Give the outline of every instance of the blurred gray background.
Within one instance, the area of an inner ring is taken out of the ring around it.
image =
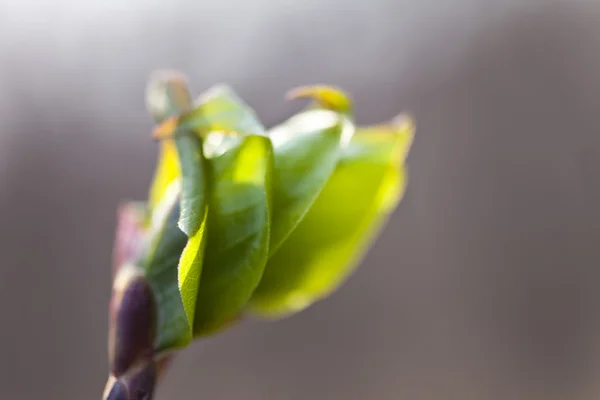
[[[0,0],[0,399],[99,399],[107,375],[106,338],[111,252],[118,201],[145,197],[156,155],[143,98],[146,79],[154,68],[173,67],[188,73],[196,93],[217,82],[230,82],[269,125],[284,119],[295,109],[281,100],[285,90],[300,84],[333,83],[353,93],[359,122],[370,123],[390,118],[400,111],[411,111],[417,119],[418,132],[409,160],[411,176],[408,193],[384,233],[354,277],[331,298],[294,317],[274,323],[248,322],[214,339],[196,343],[177,359],[156,399],[264,399],[551,400],[596,399],[600,398],[600,209],[600,185],[594,177],[600,166],[600,3],[593,1],[374,0],[361,2],[310,0],[205,1],[91,0]]]

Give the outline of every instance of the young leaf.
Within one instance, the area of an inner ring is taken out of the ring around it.
[[[202,147],[202,140],[198,137],[190,134],[175,138],[175,140],[181,171],[182,190],[181,197],[181,212],[178,226],[189,238],[193,237],[203,225],[207,206],[206,202],[205,193],[206,182],[205,177],[205,165]]]
[[[153,181],[151,187],[149,197],[149,209],[151,210],[155,208],[160,201],[168,186],[175,180],[181,176],[181,169],[178,158],[177,149],[173,140],[163,140],[160,144],[158,159]]]
[[[210,89],[201,96],[195,104],[193,109],[180,115],[168,119],[155,129],[153,136],[157,138],[163,138],[191,131],[204,136],[210,132],[216,131],[233,132],[244,134],[264,135],[265,129],[252,109],[239,98],[232,89],[224,85],[217,85]]]
[[[188,320],[190,337],[193,330],[196,306],[196,301],[203,264],[207,214],[208,207],[206,190],[207,186],[205,169],[206,163],[203,155],[202,142],[199,137],[189,135],[175,138],[182,172],[181,180],[182,186],[180,213],[178,226],[189,238],[180,258],[178,266],[178,285],[181,297]]]
[[[289,91],[286,97],[290,99],[311,98],[322,108],[336,111],[342,114],[348,115],[352,113],[352,103],[348,96],[341,90],[332,86],[320,85],[313,85],[311,86],[305,86],[296,88]]]
[[[291,118],[283,124],[272,129],[269,133],[274,148],[275,164],[273,194],[273,218],[269,254],[273,255],[304,216],[311,206],[331,176],[354,130],[353,126],[346,118],[335,112],[326,110],[308,110]]]
[[[158,323],[156,345],[158,351],[184,347],[190,342],[191,338],[190,326],[178,287],[178,275],[177,266],[181,255],[189,238],[178,228],[179,211],[180,207],[179,202],[181,190],[179,181],[175,181],[167,189],[162,199],[153,212],[151,225],[148,233],[149,239],[149,245],[147,253],[142,265],[146,271],[146,276],[156,296],[157,304]]]
[[[210,193],[208,221],[208,236],[203,269],[196,301],[194,336],[211,334],[236,317],[256,287],[263,273],[268,253],[269,230],[271,215],[271,194],[272,152],[271,143],[267,137],[251,135],[239,139],[237,144],[231,147],[224,153],[209,160],[209,175]]]
[[[355,135],[330,180],[308,213],[284,243],[269,261],[262,279],[249,304],[251,313],[266,317],[279,317],[301,310],[328,294],[341,284],[359,262],[399,201],[405,188],[406,178],[403,162],[412,137],[412,126],[403,124],[392,135],[387,127],[370,128]]]
[[[162,141],[159,162],[150,194],[150,203],[152,211],[173,182],[179,182],[181,186],[178,228],[189,237],[178,263],[171,264],[171,268],[178,271],[175,277],[178,285],[182,303],[188,323],[188,328],[185,334],[181,333],[181,344],[191,339],[196,303],[196,298],[201,274],[205,240],[205,228],[207,213],[205,167],[201,138],[195,135],[193,131],[186,129],[182,135],[172,138],[167,138]],[[164,72],[153,77],[147,89],[147,99],[148,107],[157,122],[161,122],[166,119],[176,117],[192,108],[192,102],[185,79],[176,74]],[[172,285],[174,276],[172,271],[166,272],[168,266],[164,265],[164,276]],[[172,236],[179,237],[178,233],[167,232],[165,234],[168,239]],[[166,229],[175,229],[168,223]],[[159,286],[165,282],[158,282]],[[177,303],[171,299],[172,304]],[[173,261],[172,257],[168,260]]]
[[[154,247],[146,263],[147,274],[158,296],[159,319],[161,324],[159,328],[159,345],[163,349],[186,345],[191,340],[196,306],[196,300],[202,268],[205,239],[205,227],[207,215],[206,183],[205,176],[205,162],[202,151],[202,142],[200,138],[192,135],[178,137],[174,139],[181,172],[181,176],[172,183],[168,188],[177,187],[179,203],[175,204],[173,199],[163,194],[163,201],[172,201],[162,206],[168,208],[168,217],[160,217],[160,210],[153,210],[153,218],[163,218],[164,222],[160,222],[157,237],[153,242]],[[173,226],[173,217],[178,219],[177,225]],[[183,325],[182,311],[186,321]]]
[[[196,301],[198,294],[203,265],[206,236],[206,221],[208,213],[205,211],[200,228],[194,235],[190,237],[181,255],[178,266],[178,284],[181,297],[188,321],[191,336],[193,330],[196,308]]]
[[[176,116],[191,109],[192,105],[192,99],[187,84],[187,79],[179,73],[171,71],[159,71],[153,74],[146,89],[146,101],[147,107],[154,120],[159,123]],[[181,176],[181,167],[174,140],[163,140],[160,144],[158,161],[149,195],[149,212],[153,210],[159,202],[170,184]]]

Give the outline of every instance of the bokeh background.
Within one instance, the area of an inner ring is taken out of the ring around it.
[[[600,185],[595,177],[600,165],[600,3],[595,1],[373,0],[369,1],[313,0],[199,1],[185,0],[0,0],[0,399],[99,399],[107,376],[106,339],[111,253],[117,204],[123,199],[144,199],[158,149],[148,136],[152,125],[144,107],[144,84],[153,69],[171,67],[187,72],[197,93],[218,81],[231,83],[269,125],[285,119],[295,108],[281,100],[285,90],[300,84],[331,83],[347,89],[355,98],[359,123],[379,122],[405,110],[414,113],[419,127],[409,161],[411,175],[408,193],[383,234],[353,278],[331,298],[294,317],[274,323],[247,322],[214,339],[196,343],[180,356],[160,388],[156,399],[237,399],[578,400],[600,398]]]

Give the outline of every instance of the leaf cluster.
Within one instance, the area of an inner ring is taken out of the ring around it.
[[[129,209],[135,210],[136,232],[140,239],[127,262],[141,267],[156,297],[158,320],[156,350],[163,351],[183,347],[196,338],[218,332],[244,315],[277,318],[293,314],[324,298],[342,284],[358,264],[400,200],[406,185],[405,159],[412,142],[414,127],[409,117],[399,117],[386,124],[364,127],[355,125],[350,98],[340,89],[327,86],[307,86],[290,91],[289,98],[310,98],[310,106],[276,126],[266,130],[251,108],[229,87],[218,84],[193,101],[183,77],[171,73],[162,73],[152,77],[147,94],[148,107],[157,124],[153,134],[161,149],[147,203]]]

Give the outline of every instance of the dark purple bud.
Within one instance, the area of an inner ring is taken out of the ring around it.
[[[153,396],[155,386],[157,378],[157,372],[155,360],[149,360],[138,367],[137,367],[128,372],[127,376],[123,378],[127,386],[129,394],[129,400],[151,400]]]
[[[124,375],[137,360],[151,358],[156,331],[156,305],[154,296],[151,288],[139,269],[131,266],[127,266],[120,270],[115,280],[113,291],[113,297],[111,301],[111,325],[109,335],[109,360],[111,373],[118,378]]]
[[[127,388],[125,384],[120,380],[118,380],[113,377],[111,377],[107,383],[104,394],[102,398],[104,400],[129,400],[129,396]]]

